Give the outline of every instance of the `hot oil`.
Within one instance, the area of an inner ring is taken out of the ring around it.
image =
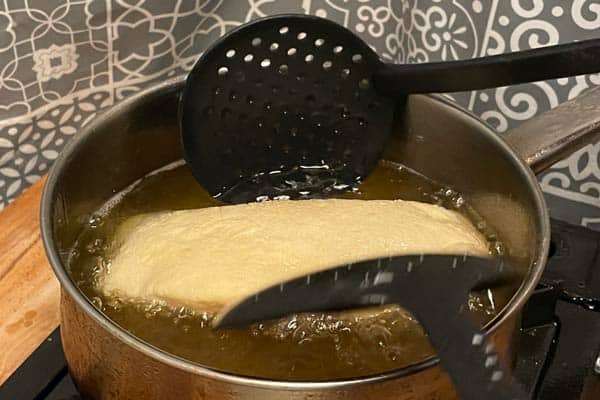
[[[95,288],[96,282],[109,265],[109,257],[114,246],[111,241],[117,226],[130,216],[157,211],[209,207],[222,204],[210,196],[197,184],[184,165],[175,165],[147,176],[122,193],[89,221],[84,228],[70,261],[70,273],[86,296],[111,319],[141,339],[172,354],[215,369],[251,376],[285,380],[329,380],[371,375],[400,368],[431,356],[432,350],[425,335],[413,317],[398,307],[390,307],[379,313],[363,312],[351,315],[309,314],[300,315],[270,324],[258,324],[246,330],[212,330],[209,315],[199,315],[185,309],[172,309],[160,304],[135,305],[104,297]],[[490,253],[502,252],[502,246],[491,232],[485,232],[485,225],[469,207],[460,194],[436,184],[424,177],[397,164],[385,161],[380,163],[374,172],[356,187],[330,193],[333,197],[363,199],[401,199],[435,203],[460,211],[473,221],[490,240]],[[475,318],[485,324],[507,303],[508,294],[487,292],[472,294],[469,304]]]

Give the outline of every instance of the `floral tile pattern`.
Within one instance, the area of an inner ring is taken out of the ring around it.
[[[596,0],[395,0],[128,0],[4,0],[0,5],[0,209],[45,173],[66,143],[80,128],[102,111],[135,92],[168,77],[185,74],[208,45],[231,28],[251,19],[282,12],[308,13],[332,19],[355,31],[388,62],[410,63],[471,58],[600,36],[600,1]],[[451,94],[452,99],[480,116],[500,133],[577,95],[590,86],[600,85],[600,74],[486,90]],[[559,163],[539,177],[554,216],[600,230],[600,142],[588,146]]]

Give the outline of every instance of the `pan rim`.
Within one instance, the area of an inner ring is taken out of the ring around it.
[[[43,190],[40,212],[41,235],[48,260],[64,291],[86,314],[106,331],[128,346],[157,361],[189,373],[224,382],[267,389],[302,390],[337,389],[400,378],[436,366],[440,360],[433,356],[406,367],[377,375],[330,381],[285,381],[245,376],[219,371],[168,353],[138,338],[111,320],[95,307],[73,282],[61,260],[53,233],[52,211],[55,201],[57,184],[69,161],[77,151],[83,141],[117,115],[132,109],[151,98],[160,96],[170,92],[181,92],[186,77],[177,77],[146,89],[113,107],[110,112],[101,115],[81,130],[78,135],[69,142],[52,166]],[[428,97],[462,114],[472,122],[480,125],[481,133],[486,135],[510,158],[533,191],[533,197],[540,221],[537,233],[538,239],[536,245],[537,253],[522,284],[505,306],[484,328],[485,333],[492,333],[523,307],[542,275],[548,253],[550,230],[550,221],[543,194],[535,176],[529,167],[509,145],[488,125],[473,114],[441,95],[417,95]]]

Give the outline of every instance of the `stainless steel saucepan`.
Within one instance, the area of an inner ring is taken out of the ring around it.
[[[79,290],[67,272],[67,257],[83,224],[99,207],[116,193],[150,172],[183,157],[177,120],[177,106],[184,81],[173,80],[139,94],[109,111],[84,128],[62,153],[50,172],[43,195],[41,213],[42,235],[48,257],[62,286],[61,313],[61,332],[65,354],[75,383],[84,396],[93,399],[347,399],[456,399],[452,385],[434,357],[405,368],[376,376],[327,382],[288,382],[245,377],[215,371],[168,354],[143,342],[104,316]],[[548,211],[534,174],[583,145],[600,138],[600,89],[593,89],[547,113],[528,122],[501,137],[478,118],[440,96],[411,95],[397,112],[393,136],[385,152],[386,158],[403,164],[462,193],[505,242],[515,263],[523,270],[522,282],[507,305],[485,328],[500,355],[510,362],[514,357],[522,307],[535,287],[545,265],[550,239]]]

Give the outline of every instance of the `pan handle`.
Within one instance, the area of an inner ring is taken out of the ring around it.
[[[600,139],[600,87],[596,87],[587,90],[574,99],[566,102],[551,110],[526,122],[504,134],[503,138],[529,165],[535,173],[541,172],[555,163],[584,146]]]

